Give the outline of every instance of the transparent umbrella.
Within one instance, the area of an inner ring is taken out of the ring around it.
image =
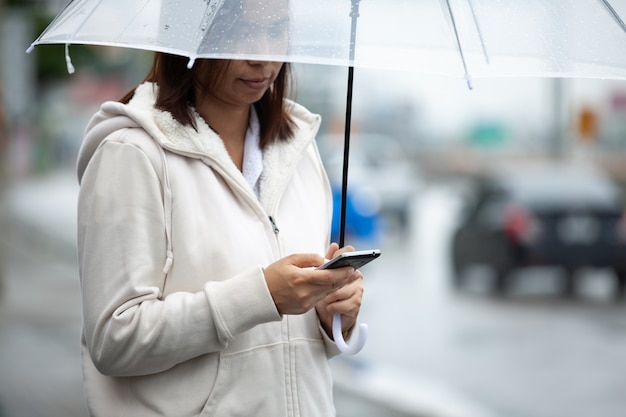
[[[175,0],[73,0],[57,17],[32,45],[51,43],[108,45],[153,50],[188,56],[191,64],[197,58],[265,59],[293,62],[396,69],[464,77],[507,76],[548,76],[626,78],[626,27],[620,15],[626,12],[626,2],[622,0],[495,0],[205,0],[184,1]],[[242,3],[259,3],[252,13]],[[288,30],[288,48],[280,35]],[[358,27],[353,28],[351,14],[358,19]]]
[[[622,17],[626,11],[626,0],[282,0],[73,0],[32,44],[28,51],[41,44],[65,44],[68,70],[73,73],[69,52],[69,44],[103,45],[158,51],[189,57],[189,68],[199,58],[248,59],[344,66],[348,68],[348,80],[344,151],[340,245],[344,244],[353,77],[355,66],[418,72],[464,78],[471,89],[473,78],[503,76],[570,77],[626,79],[626,25]],[[358,339],[351,347],[341,339],[340,318],[334,320],[337,343],[346,353],[356,353],[364,346],[367,330],[362,323]]]

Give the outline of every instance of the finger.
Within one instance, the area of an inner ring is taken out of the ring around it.
[[[328,304],[339,301],[347,299],[358,294],[363,294],[363,287],[359,283],[355,283],[355,281],[349,281],[351,282],[346,282],[343,286],[332,289],[328,292],[326,297],[324,298],[324,302]]]
[[[326,309],[327,313],[332,315],[337,314],[341,314],[350,317],[356,317],[360,309],[361,304],[361,300],[362,300],[360,296],[354,295],[352,297],[329,303],[326,305]]]
[[[335,254],[335,256],[336,256],[342,253],[349,252],[354,252],[355,250],[355,248],[354,247],[350,245],[346,245],[345,247],[339,248]]]
[[[317,254],[310,253],[306,254],[294,254],[287,257],[289,263],[300,268],[304,268],[317,267],[324,263],[324,258]]]
[[[326,298],[330,295],[339,293],[343,288],[350,284],[350,281],[348,279],[341,281],[337,281],[331,284],[327,290],[325,299]],[[339,297],[339,294],[335,296]]]
[[[332,287],[327,291],[326,295],[323,300],[325,304],[330,304],[344,299],[349,297],[349,294],[348,294],[343,291],[346,286],[345,285],[339,288]]]
[[[331,243],[325,255],[326,259],[331,259],[335,257],[335,252],[339,249],[339,245],[337,243],[333,242],[334,243]]]
[[[328,249],[326,254],[326,258],[330,260],[334,258],[342,253],[355,251],[354,247],[350,245],[347,245],[341,248],[340,248],[338,244],[332,242]]]
[[[362,286],[361,281],[362,283],[363,277],[362,273],[358,270],[354,270],[354,273],[353,273],[347,277],[346,281],[344,282],[342,286],[335,286],[335,289],[338,289],[344,286],[351,285],[352,285],[356,282],[360,282],[356,284],[357,285]]]
[[[334,284],[335,289],[342,287],[350,280],[350,278],[354,273],[354,268],[350,266],[345,267],[327,270],[314,270],[310,271],[311,273],[310,283],[320,285],[329,285],[332,287]]]
[[[363,274],[359,271],[361,270],[356,269],[350,278],[350,280],[351,282],[359,280],[363,280]]]

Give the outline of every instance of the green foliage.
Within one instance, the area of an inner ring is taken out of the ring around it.
[[[69,45],[69,54],[76,71],[87,71],[98,74],[105,74],[124,70],[138,54],[136,51],[122,51],[118,50],[114,54],[108,47],[85,45]],[[42,85],[48,83],[67,79],[69,75],[65,58],[65,45],[47,45],[43,44],[36,47],[34,54],[36,61],[36,74],[38,83]],[[42,12],[41,8],[31,7],[34,32],[32,38],[34,39],[45,30],[54,17]]]
[[[28,7],[33,6],[34,2],[35,1],[29,0],[4,0],[5,6],[10,7]],[[0,3],[1,5],[1,0]]]

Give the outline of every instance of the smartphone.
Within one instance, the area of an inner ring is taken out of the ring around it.
[[[370,249],[368,250],[363,250],[359,251],[347,252],[341,254],[317,268],[318,269],[332,269],[350,266],[357,269],[379,257],[381,253],[379,249]]]

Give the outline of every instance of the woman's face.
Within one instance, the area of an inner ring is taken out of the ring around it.
[[[210,88],[200,92],[200,96],[213,101],[217,101],[223,104],[234,106],[247,106],[260,100],[268,89],[270,88],[281,70],[283,64],[279,62],[240,60],[232,60],[228,61],[224,60],[217,63],[220,67],[219,75],[210,82]],[[214,71],[204,71],[202,67],[209,61],[201,60],[199,63],[198,74],[210,74]],[[212,65],[217,64],[214,60]]]

